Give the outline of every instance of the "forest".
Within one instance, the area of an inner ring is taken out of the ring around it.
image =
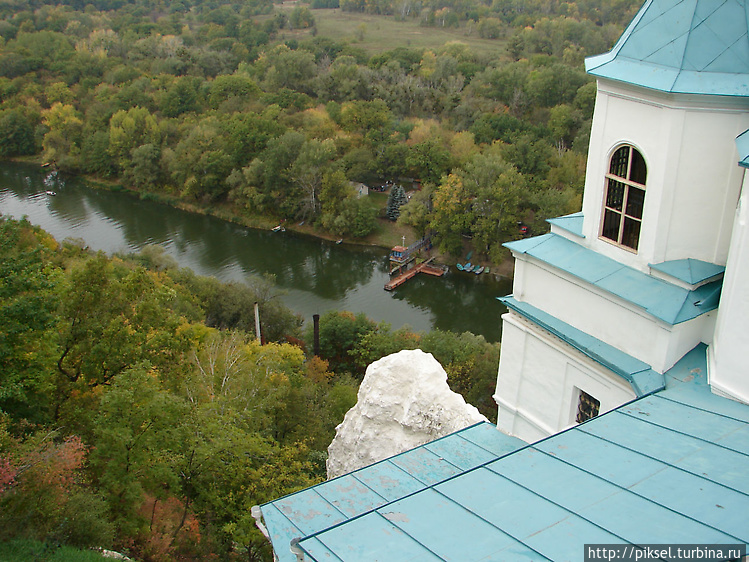
[[[579,210],[595,85],[583,70],[583,57],[608,50],[639,6],[637,0],[495,0],[489,3],[466,0],[343,1],[330,7],[273,5],[269,0],[182,2],[98,0],[88,3],[8,0],[0,8],[0,157],[34,156],[64,172],[115,182],[155,199],[189,203],[208,210],[221,209],[246,222],[262,216],[270,223],[285,220],[303,221],[336,237],[364,238],[379,228],[384,214],[356,196],[351,181],[374,185],[397,179],[419,187],[397,219],[420,235],[431,231],[442,253],[458,255],[466,239],[486,261],[502,261],[502,242],[517,236],[520,221],[536,233],[545,230],[545,218]],[[377,14],[386,23],[406,20],[422,28],[454,29],[458,39],[430,49],[397,45],[375,52],[363,48],[361,38],[378,34],[363,24],[334,39],[317,33],[317,22],[339,12]],[[496,49],[472,50],[469,41],[476,36],[496,43]]]
[[[244,222],[305,221],[323,234],[364,238],[394,221],[420,234],[431,232],[443,253],[459,255],[467,242],[487,261],[502,261],[502,242],[518,236],[519,222],[540,233],[546,218],[579,210],[595,85],[583,70],[583,57],[608,50],[639,6],[638,0],[373,0],[315,0],[310,4],[277,5],[265,0],[232,1],[74,0],[58,2],[8,0],[0,6],[0,158],[29,158],[105,185],[123,185],[144,197],[228,214]],[[26,221],[0,217],[0,547],[29,543],[35,560],[49,560],[62,547],[110,547],[139,560],[272,560],[268,544],[255,527],[249,508],[325,479],[326,449],[346,411],[355,403],[358,385],[369,363],[394,351],[418,347],[433,354],[446,369],[450,386],[491,419],[497,419],[492,397],[500,347],[470,333],[415,333],[343,311],[330,311],[321,318],[319,355],[312,354],[311,334],[294,313],[279,304],[272,278],[228,285],[179,268],[157,247],[136,254],[104,256],[71,241],[60,242]],[[360,14],[428,29],[454,30],[460,39],[430,48],[398,43],[374,50],[364,47],[378,29],[362,24],[332,38],[317,30],[330,14]],[[390,179],[417,188],[394,207],[375,209],[356,194],[351,182],[379,185]],[[264,342],[255,339],[253,304],[259,304]],[[496,49],[471,48],[475,38],[496,43]]]
[[[0,537],[0,558],[4,541],[34,540],[40,545],[114,548],[140,560],[271,560],[268,543],[255,527],[251,507],[324,480],[326,450],[346,412],[355,404],[358,385],[369,363],[396,351],[418,347],[433,354],[448,371],[449,384],[490,417],[497,415],[492,398],[499,348],[479,336],[438,331],[415,333],[345,312],[330,311],[320,319],[319,354],[313,356],[310,330],[302,330],[302,320],[278,302],[271,280],[227,284],[180,269],[157,247],[148,247],[139,254],[107,257],[69,241],[60,243],[31,223],[2,218],[0,222]],[[257,341],[254,331],[254,302],[259,304],[263,342]]]

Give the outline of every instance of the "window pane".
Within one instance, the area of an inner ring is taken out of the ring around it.
[[[641,154],[636,150],[632,148],[632,162],[630,172],[630,180],[645,186],[646,182],[647,171],[645,162]]]
[[[619,231],[621,219],[621,215],[620,214],[609,209],[605,209],[602,233],[602,237],[618,242]]]
[[[631,248],[637,251],[640,231],[640,221],[626,217],[625,216],[623,232],[621,243],[623,245]]]
[[[580,393],[576,418],[577,423],[582,423],[599,415],[600,407],[600,401],[597,399],[581,390]]]
[[[625,189],[625,184],[616,181],[612,179],[608,179],[608,188],[607,193],[606,206],[616,210],[621,211],[623,207],[623,201]]]
[[[642,218],[643,207],[645,192],[644,190],[630,186],[628,191],[626,209],[626,214],[632,217],[640,219]]]
[[[615,152],[611,159],[609,173],[623,178],[627,178],[627,167],[630,148],[627,146],[623,146]]]

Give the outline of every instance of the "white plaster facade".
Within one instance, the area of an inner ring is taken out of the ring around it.
[[[738,155],[735,139],[749,128],[749,95],[676,94],[653,90],[625,82],[599,77],[588,158],[582,209],[582,232],[574,233],[552,225],[552,232],[592,251],[638,271],[690,291],[697,287],[650,267],[665,262],[690,259],[726,267],[720,307],[684,322],[669,323],[627,300],[522,251],[513,251],[515,262],[513,298],[640,361],[662,375],[700,342],[710,345],[709,379],[714,391],[749,403],[749,194],[749,172],[737,164],[746,154]],[[529,442],[547,437],[574,424],[580,390],[600,401],[600,414],[638,396],[628,381],[518,312],[512,309],[502,317],[503,335],[495,401],[499,404],[498,429]],[[600,236],[607,185],[606,175],[613,153],[624,144],[634,147],[646,161],[647,177],[638,250],[620,246]],[[701,282],[705,283],[722,278],[722,274]]]
[[[583,203],[585,246],[644,272],[650,271],[648,265],[673,260],[691,258],[722,265],[726,263],[733,221],[742,181],[735,144],[736,137],[749,128],[749,99],[717,96],[692,96],[669,94],[599,78],[588,159]],[[640,242],[637,253],[620,248],[599,237],[606,175],[611,154],[622,144],[633,145],[645,157],[648,173]]]
[[[499,365],[500,379],[494,398],[499,407],[497,426],[500,430],[529,442],[534,442],[575,424],[580,389],[600,400],[600,413],[606,412],[637,397],[631,387],[622,379],[573,348],[516,313],[508,312],[503,317],[502,351]],[[522,373],[524,376],[501,376],[510,373]]]
[[[715,313],[708,313],[688,321],[673,325],[658,319],[615,295],[591,285],[565,272],[557,270],[540,261],[516,253],[513,294],[516,299],[527,302],[575,328],[584,332],[648,364],[655,370],[662,373],[671,367],[700,341],[710,343],[715,325]]]
[[[736,210],[734,226],[718,316],[713,343],[709,348],[708,379],[713,391],[733,399],[749,404],[749,171],[744,168],[744,185],[739,205]]]

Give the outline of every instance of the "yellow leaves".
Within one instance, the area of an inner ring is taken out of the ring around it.
[[[319,106],[305,110],[302,114],[303,127],[309,138],[324,139],[331,139],[338,136],[339,130],[338,126],[330,117],[330,116],[323,106]]]
[[[79,114],[72,105],[59,102],[55,102],[49,109],[42,111],[43,123],[48,126],[51,130],[56,130],[60,131],[65,129],[74,128],[82,128],[83,122]]]
[[[443,135],[443,131],[438,121],[431,119],[426,120],[418,119],[410,133],[407,142],[408,146],[412,146],[424,142],[430,139],[437,138],[441,139]]]
[[[423,78],[429,79],[436,69],[437,58],[433,51],[427,50],[429,51],[425,51],[420,62],[420,73]]]
[[[474,154],[478,153],[478,148],[475,143],[473,133],[466,131],[462,131],[455,134],[450,141],[450,151],[452,156],[459,161],[463,162],[467,160]]]
[[[331,380],[335,374],[329,370],[329,365],[327,361],[317,356],[313,356],[306,362],[306,377],[312,381],[312,382],[319,383],[327,382]]]

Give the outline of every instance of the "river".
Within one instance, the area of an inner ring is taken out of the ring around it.
[[[136,252],[148,245],[158,244],[183,267],[187,267],[199,274],[213,276],[223,281],[244,281],[254,275],[273,274],[283,302],[310,323],[313,314],[323,314],[329,310],[346,310],[364,313],[373,320],[387,322],[395,329],[407,325],[418,332],[434,328],[459,332],[470,331],[494,342],[500,340],[502,305],[495,299],[511,292],[511,281],[495,279],[493,274],[476,275],[452,270],[442,278],[420,274],[391,293],[382,289],[388,280],[388,251],[378,248],[333,243],[289,232],[273,232],[246,228],[212,217],[194,214],[152,201],[142,200],[128,192],[93,189],[78,178],[60,176],[34,165],[0,161],[0,213],[17,218],[26,216],[31,223],[41,226],[59,241],[69,238],[82,239],[88,247],[111,254],[115,252]]]

